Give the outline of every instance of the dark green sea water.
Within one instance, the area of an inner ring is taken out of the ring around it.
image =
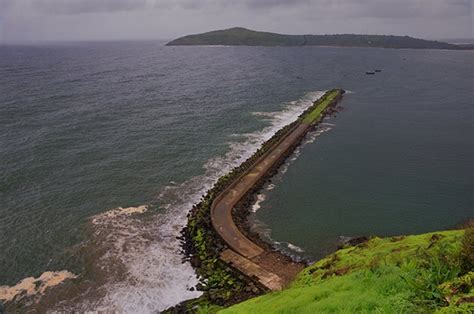
[[[287,171],[277,176],[256,214],[258,226],[284,249],[315,260],[333,249],[340,236],[416,233],[452,227],[473,215],[474,167],[474,54],[468,51],[405,50],[303,47],[267,48],[259,47],[165,47],[159,42],[114,42],[0,47],[0,285],[11,285],[28,276],[37,276],[47,270],[69,270],[80,275],[82,268],[81,259],[70,252],[93,237],[108,253],[97,262],[106,268],[110,258],[121,259],[130,281],[107,282],[108,295],[95,308],[117,307],[127,312],[158,310],[198,294],[185,289],[195,284],[192,269],[182,262],[176,237],[185,221],[186,213],[216,179],[249,156],[267,138],[280,127],[289,122],[323,91],[337,86],[350,91],[341,103],[346,109],[322,126],[328,132],[314,134],[287,165]],[[137,206],[152,203],[149,215],[106,220],[102,213],[117,207]],[[94,236],[87,233],[91,217],[95,217]],[[375,76],[365,75],[365,70],[383,69]]]

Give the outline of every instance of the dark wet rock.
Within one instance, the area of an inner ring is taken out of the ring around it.
[[[191,256],[189,260],[191,264],[194,268],[198,268],[201,266],[201,262],[200,259],[195,256]]]

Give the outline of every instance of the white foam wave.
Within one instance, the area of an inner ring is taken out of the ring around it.
[[[327,126],[334,127],[335,125],[336,124],[325,122],[320,124],[322,126]]]
[[[301,146],[298,146],[291,155],[290,160],[289,158],[290,162],[292,161],[295,161],[301,154]]]
[[[189,204],[182,202],[181,206],[175,207],[171,204],[166,204],[168,209],[163,213],[157,213],[150,219],[143,219],[135,213],[145,213],[146,206],[130,207],[126,210],[112,210],[96,216],[92,221],[95,228],[94,236],[97,243],[106,249],[106,254],[97,261],[98,265],[106,275],[107,281],[104,287],[106,292],[104,297],[99,300],[87,300],[78,307],[85,310],[103,311],[111,311],[123,313],[152,313],[174,305],[186,299],[196,298],[202,293],[192,289],[198,282],[194,271],[189,263],[182,263],[180,241],[176,238],[186,221],[186,210]]]
[[[271,243],[273,247],[294,259],[294,260],[301,261],[304,257],[300,254],[304,253],[304,249],[296,245],[289,242],[281,241],[277,241],[272,238],[272,229],[265,223],[259,220],[253,214],[252,219],[253,224],[251,228],[252,231],[258,233],[260,237],[269,243]]]
[[[258,193],[256,202],[252,205],[251,211],[254,213],[258,211],[261,207],[261,204],[266,198],[265,194],[259,194]]]
[[[60,284],[64,281],[70,279],[74,279],[78,277],[70,272],[64,270],[55,272],[49,271],[45,272],[40,276],[38,278],[30,277],[25,278],[13,286],[0,286],[0,300],[7,302],[12,301],[16,297],[21,298],[27,296],[38,296],[44,294],[48,288],[56,286]]]
[[[122,216],[129,216],[135,214],[142,214],[148,210],[148,206],[146,205],[139,205],[141,206],[133,207],[129,207],[125,208],[119,207],[118,208],[107,211],[96,216],[92,219],[92,223],[95,224],[99,224],[104,223],[104,220],[116,219],[117,217]]]
[[[266,188],[267,191],[269,191],[273,190],[276,186],[276,185],[272,183],[273,184],[269,184]]]
[[[318,137],[324,133],[328,132],[328,131],[332,130],[332,126],[334,126],[334,124],[326,123],[324,123],[320,125],[316,130],[309,132],[303,144],[307,144],[314,143],[314,142],[317,138]]]
[[[304,249],[293,244],[288,242],[286,242],[287,247],[292,250],[299,253],[303,253],[304,251]]]
[[[158,195],[157,200],[164,212],[156,214],[145,220],[136,215],[115,214],[114,219],[98,219],[104,215],[93,218],[97,227],[95,236],[100,237],[107,249],[107,253],[101,259],[100,263],[105,272],[113,260],[124,268],[124,277],[106,284],[106,295],[99,301],[92,304],[84,304],[84,308],[92,308],[96,310],[109,310],[127,313],[149,313],[159,311],[185,300],[199,296],[201,292],[189,290],[197,284],[196,274],[189,263],[182,263],[182,256],[180,252],[180,242],[176,238],[186,223],[186,216],[192,205],[198,202],[203,194],[223,175],[247,159],[267,140],[277,131],[294,120],[318,98],[325,93],[319,91],[309,93],[297,101],[289,103],[281,111],[255,114],[268,120],[270,125],[259,131],[243,134],[234,134],[230,136],[229,150],[225,155],[212,158],[204,165],[205,173],[180,184],[172,182]]]

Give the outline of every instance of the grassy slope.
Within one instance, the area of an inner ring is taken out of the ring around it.
[[[465,301],[474,295],[474,272],[461,272],[461,240],[465,231],[457,230],[394,238],[375,238],[366,243],[341,250],[305,269],[288,289],[268,294],[225,309],[221,313],[326,313],[331,312],[356,313],[422,313],[439,311],[468,313],[474,311],[474,304]]]

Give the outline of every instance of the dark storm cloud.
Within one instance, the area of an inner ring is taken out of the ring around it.
[[[293,1],[289,0],[245,0],[244,2],[250,9],[270,9],[278,6],[297,7],[315,13],[319,11],[318,17],[322,17],[326,16],[329,18],[340,16],[383,18],[405,18],[431,16],[464,16],[472,14],[472,4],[473,0],[297,0]]]
[[[199,8],[208,6],[213,4],[218,5],[220,1],[203,0],[118,0],[0,0],[0,7],[4,13],[15,8],[21,8],[25,10],[32,10],[48,14],[76,14],[99,13],[111,13],[123,11],[130,11],[176,7],[188,8]],[[223,0],[223,3],[228,2]]]
[[[5,14],[14,9],[20,9],[30,11],[36,11],[53,14],[73,14],[90,13],[107,12],[126,11],[144,9],[149,1],[145,0],[0,0],[0,13]]]
[[[43,12],[54,14],[75,14],[90,13],[107,12],[126,11],[142,9],[146,7],[147,1],[145,0],[72,0],[68,1],[54,0],[37,0],[32,3],[35,8]]]
[[[281,6],[298,6],[302,4],[304,4],[308,5],[315,1],[307,0],[292,0],[294,1],[288,0],[259,0],[261,1],[255,0],[245,0],[240,2],[243,3],[248,7],[251,8],[271,8]]]
[[[170,38],[186,34],[238,26],[267,31],[290,33],[342,33],[347,32],[397,34],[405,34],[423,37],[472,37],[473,0],[0,0],[0,41],[81,38],[79,39],[146,38]]]
[[[319,10],[324,11],[328,17],[339,16],[355,16],[381,18],[397,18],[427,16],[440,16],[444,15],[455,16],[463,16],[472,14],[472,0],[239,0],[108,0],[0,0],[0,9],[5,12],[15,5],[28,6],[43,13],[56,14],[76,14],[142,10],[147,9],[161,9],[175,7],[187,9],[196,9],[219,8],[224,9],[234,6],[243,6],[250,10],[261,10],[282,7],[314,11]]]
[[[385,18],[403,18],[426,17],[453,16],[465,16],[471,14],[472,0],[400,0],[396,1],[382,0],[351,0],[354,4],[352,14],[366,17]],[[344,3],[348,1],[340,1]]]
[[[10,10],[16,8],[21,8],[25,10],[33,10],[44,13],[53,14],[74,14],[118,12],[123,11],[133,11],[138,10],[167,8],[174,7],[180,7],[188,9],[193,8],[200,8],[212,5],[216,5],[225,4],[232,1],[192,0],[0,0],[0,13],[6,13]]]

